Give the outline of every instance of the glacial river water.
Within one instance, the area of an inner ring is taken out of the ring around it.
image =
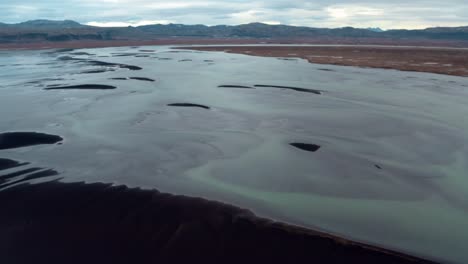
[[[105,182],[145,188],[221,201],[249,209],[261,216],[328,232],[361,241],[448,263],[468,263],[468,78],[422,73],[311,64],[304,60],[269,58],[211,52],[182,51],[163,46],[72,50],[0,51],[0,141],[19,135],[14,132],[36,132],[63,137],[61,143],[0,148],[0,159],[30,163],[0,170],[0,176],[31,167],[55,170],[59,174],[31,180],[35,182],[59,178],[65,182]]]

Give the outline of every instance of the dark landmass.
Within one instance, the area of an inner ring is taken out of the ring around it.
[[[155,82],[155,80],[150,78],[142,77],[129,77],[129,79],[135,80],[146,81],[151,82]]]
[[[92,70],[82,71],[81,74],[89,74],[102,73],[111,71],[115,71],[113,69],[109,69],[105,68],[107,69],[102,69]]]
[[[112,80],[137,80],[142,81],[155,82],[155,80],[150,78],[142,77],[115,77],[113,78],[109,78]]]
[[[3,170],[21,167],[20,169],[6,174],[0,175],[0,193],[2,189],[3,189],[16,184],[25,183],[32,180],[41,179],[59,175],[57,171],[50,169],[35,167],[23,168],[31,163],[25,162],[19,162],[14,160],[6,159],[0,159],[0,171]],[[2,162],[6,166],[2,168]]]
[[[82,58],[78,58],[69,56],[62,56],[57,59],[64,61],[71,61],[75,63],[81,63],[92,66],[100,66],[118,68],[133,70],[142,70],[142,68],[138,66],[132,65],[123,64],[107,62],[95,60],[91,60]]]
[[[92,54],[85,52],[71,52],[70,55],[83,56],[93,56],[96,54]]]
[[[24,163],[13,160],[8,159],[0,158],[0,171],[2,170],[6,170],[8,169],[17,167],[22,166],[27,164],[28,163]]]
[[[138,66],[123,64],[113,63],[100,61],[94,60],[86,60],[84,61],[88,64],[99,66],[102,66],[115,67],[127,69],[132,70],[142,70],[142,68]]]
[[[36,145],[47,144],[54,144],[59,142],[63,140],[60,136],[34,132],[8,132],[6,133],[0,133],[0,150],[5,149],[9,149],[18,148]]]
[[[206,109],[210,109],[210,107],[204,105],[188,103],[171,103],[173,104],[168,104],[168,106],[185,107],[196,107]]]
[[[285,89],[287,89],[300,92],[312,93],[314,94],[321,95],[322,93],[322,91],[314,89],[310,89],[294,87],[285,86],[271,85],[254,85],[254,87],[272,88]]]
[[[42,263],[193,263],[303,263],[340,264],[344,263],[375,264],[400,264],[433,263],[428,261],[376,247],[354,242],[327,234],[284,224],[257,217],[250,211],[221,203],[202,199],[164,193],[153,190],[132,189],[122,186],[100,183],[62,183],[58,181],[51,181],[34,184],[27,183],[22,180],[6,182],[5,175],[0,178],[0,204],[2,215],[0,223],[0,255],[3,262],[19,264]],[[52,170],[44,170],[29,174],[28,178],[42,178],[52,176],[56,172]],[[6,177],[12,181],[12,175]]]
[[[339,28],[316,28],[281,25],[270,25],[259,23],[253,23],[235,26],[220,25],[216,26],[172,24],[166,25],[150,25],[135,27],[108,28],[87,26],[71,21],[58,21],[36,20],[17,24],[0,24],[0,48],[21,48],[70,47],[115,46],[128,46],[145,45],[137,42],[148,41],[154,45],[159,44],[209,44],[274,43],[278,44],[282,43],[337,44],[369,44],[392,45],[439,46],[468,47],[468,27],[438,28],[431,28],[420,30],[399,30],[377,31],[373,29],[362,29],[349,27]]]
[[[222,51],[230,53],[234,53],[259,56],[274,57],[292,57],[305,59],[312,63],[378,68],[393,69],[407,71],[425,72],[461,76],[468,76],[468,49],[451,48],[409,47],[364,46],[319,46],[315,47],[307,46],[215,46],[208,47],[179,47],[182,49],[205,51]],[[329,69],[318,69],[322,71],[334,71]]]
[[[253,87],[241,85],[219,85],[218,88],[234,88],[249,89],[254,89]]]
[[[46,90],[68,90],[72,89],[87,90],[102,90],[117,89],[115,88],[117,87],[108,85],[90,84],[85,84],[83,85],[76,85],[66,86],[48,87],[43,89]]]
[[[290,143],[290,145],[299,149],[311,152],[315,152],[319,150],[322,147],[320,146],[315,144],[301,143]]]
[[[46,169],[36,167],[32,168],[25,169],[8,174],[0,176],[0,189],[8,187],[25,182],[44,178],[53,176],[57,176],[59,174],[57,171],[50,169]],[[26,218],[22,220],[27,220]]]

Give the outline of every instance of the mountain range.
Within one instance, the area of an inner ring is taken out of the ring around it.
[[[85,25],[69,20],[60,21],[44,20],[33,20],[15,24],[0,23],[0,43],[21,43],[50,41],[55,42],[75,40],[152,40],[164,38],[182,37],[201,38],[221,38],[242,39],[246,38],[261,39],[321,38],[342,38],[365,39],[373,38],[399,40],[435,40],[468,41],[468,27],[441,27],[418,30],[390,30],[384,31],[378,28],[369,28],[365,29],[349,27],[337,28],[318,28],[282,25],[272,25],[260,23],[253,23],[235,26],[219,25],[215,26],[195,25],[171,24],[164,25],[160,24],[135,27],[120,27],[116,28],[96,27]]]

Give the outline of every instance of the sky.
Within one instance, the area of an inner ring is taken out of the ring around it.
[[[180,24],[233,25],[260,22],[271,24],[282,24],[315,27],[327,27],[332,28],[348,26],[363,28],[372,27],[379,27],[383,29],[415,29],[440,26],[468,26],[468,0],[321,0],[220,0],[195,0],[191,1],[181,0],[162,1],[158,0],[0,0],[0,22],[9,23],[16,23],[36,19],[64,20],[69,19],[85,24],[97,26],[135,26],[149,24],[159,24],[176,23]]]

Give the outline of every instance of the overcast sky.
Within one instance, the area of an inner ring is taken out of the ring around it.
[[[314,0],[265,0],[261,1],[251,0],[196,0],[192,1],[176,0],[167,1],[153,0],[0,0],[0,22],[15,23],[35,19],[50,19],[57,20],[70,19],[86,24],[102,26],[121,26],[163,23],[200,24],[213,25],[226,24],[231,25],[258,22],[316,27],[341,27],[345,26],[362,27],[380,27],[384,29],[401,28],[413,29],[440,26],[468,26],[468,0]]]

